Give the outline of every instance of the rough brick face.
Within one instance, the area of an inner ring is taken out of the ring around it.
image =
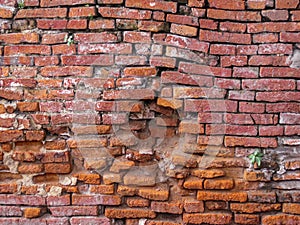
[[[24,0],[0,0],[0,165],[0,224],[56,224],[85,225],[89,224],[164,225],[197,224],[300,224],[299,168],[300,102],[299,38],[300,26],[299,0],[87,0]],[[257,150],[263,153],[261,163],[252,163],[249,156]]]

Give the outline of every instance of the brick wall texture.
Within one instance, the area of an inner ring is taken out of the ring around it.
[[[205,224],[300,225],[300,10],[299,0],[17,0],[0,0],[0,225],[51,225],[160,225]],[[261,165],[252,164],[248,156],[258,150],[263,154]]]

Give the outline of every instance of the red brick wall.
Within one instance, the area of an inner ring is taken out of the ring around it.
[[[300,224],[300,148],[300,72],[299,67],[300,21],[299,0],[50,0],[25,0],[24,4],[15,0],[0,0],[1,53],[0,70],[0,224],[109,224],[142,225],[217,224]],[[257,149],[263,153],[261,168],[254,168],[247,157]]]

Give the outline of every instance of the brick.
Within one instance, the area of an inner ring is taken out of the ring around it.
[[[264,23],[257,23],[247,24],[247,29],[248,33],[253,33],[272,32],[278,32],[287,31],[285,32],[292,31],[298,31],[299,29],[300,24],[293,22],[266,22]]]
[[[29,219],[33,218],[36,218],[40,216],[41,212],[41,208],[25,208],[24,211],[24,217],[27,218],[31,218]]]
[[[248,64],[248,60],[247,56],[222,56],[221,59],[221,66],[223,67],[240,66],[244,66]]]
[[[83,216],[85,217],[72,217],[70,220],[71,224],[74,225],[88,225],[92,223],[93,224],[109,225],[111,224],[109,219],[105,217],[98,217],[100,216],[94,217],[89,217]]]
[[[89,65],[108,66],[113,65],[114,62],[113,57],[112,55],[98,55],[90,56],[92,55],[86,56],[81,56],[75,55],[77,56],[63,56],[61,57],[62,61],[62,64],[70,66],[74,65],[77,66]]]
[[[230,79],[216,78],[215,81],[215,86],[220,88],[223,89],[240,89],[240,87],[241,85],[239,80],[235,79]]]
[[[38,43],[39,41],[39,34],[35,33],[11,33],[9,34],[1,34],[0,37],[1,42],[3,42],[9,44],[29,43]]]
[[[1,195],[1,196],[0,200],[1,204],[10,205],[21,205],[36,206],[45,205],[45,198],[40,196],[35,196],[9,195]]]
[[[208,52],[209,44],[210,43],[200,41],[196,39],[187,37],[184,37],[176,35],[171,34],[167,34],[164,39],[163,41],[159,40],[157,42],[155,35],[153,38],[155,43],[170,45],[186,49],[194,50],[207,53]],[[186,58],[186,56],[182,57],[185,58]]]
[[[213,88],[189,87],[174,87],[173,90],[173,97],[176,98],[222,98],[222,100],[225,96],[225,91],[220,89]]]
[[[128,43],[124,43],[112,44],[108,43],[110,44],[79,44],[78,47],[78,52],[79,54],[98,53],[108,53],[127,54],[131,54],[132,52],[132,45]]]
[[[205,3],[204,4],[204,0],[189,0],[188,2],[188,6],[193,7],[203,7]]]
[[[14,17],[18,19],[25,18],[63,18],[67,16],[67,9],[65,8],[52,8],[44,9],[40,8],[38,9],[22,9],[18,11],[16,17]]]
[[[282,211],[283,213],[296,214],[300,214],[300,204],[294,203],[284,203],[282,207]]]
[[[236,112],[237,110],[237,102],[229,100],[203,100],[189,99],[185,101],[185,106],[184,104],[185,110],[185,111],[190,112],[213,112],[211,111],[218,112]]]
[[[215,44],[212,44],[210,48],[210,54],[225,55],[235,55],[236,53],[236,46],[232,45]]]
[[[253,35],[253,43],[274,43],[278,42],[279,38],[278,40],[278,34],[272,33],[264,33],[260,34],[257,34]]]
[[[204,28],[212,30],[217,30],[218,26],[218,22],[214,21],[216,20],[204,19],[200,19],[199,22],[200,24],[200,28]]]
[[[227,192],[209,191],[198,191],[197,195],[197,199],[200,200],[205,200],[203,201],[212,200],[230,201],[239,202],[246,202],[247,200],[247,193],[245,192]]]
[[[143,77],[156,76],[156,74],[157,72],[155,67],[126,67],[124,70],[124,75],[127,76],[134,76]]]
[[[235,214],[234,219],[235,223],[242,224],[259,224],[259,218],[260,220],[259,215],[255,215],[243,214]]]
[[[63,2],[63,3],[58,0],[41,0],[41,7],[50,7],[55,6],[68,5],[73,6],[71,5],[76,5],[83,4],[81,5],[88,4],[93,4],[95,3],[94,0],[67,0]]]
[[[284,42],[286,43],[288,42],[297,43],[297,40],[299,40],[299,36],[300,37],[298,33],[285,32],[281,32],[283,33],[280,33],[280,42]]]
[[[76,53],[76,49],[75,45],[59,44],[61,45],[54,45],[52,46],[52,50],[53,54],[60,54],[67,55],[71,55]]]
[[[248,79],[242,81],[242,88],[245,90],[251,90],[270,91],[277,91],[290,90],[294,90],[295,88],[295,84],[294,80],[273,79],[260,79],[258,80]]]
[[[288,64],[288,57],[284,56],[261,56],[257,55],[255,56],[251,56],[249,60],[249,65],[254,66],[271,66],[269,65],[276,66],[287,66]]]
[[[284,134],[287,135],[299,135],[300,131],[300,129],[299,131],[300,126],[294,125],[296,126],[285,126],[284,129]]]
[[[213,8],[227,9],[234,10],[244,10],[245,8],[245,2],[242,0],[227,0],[222,3],[217,0],[209,0],[209,6]]]
[[[15,15],[13,15],[13,11],[9,9],[5,8],[1,8],[0,11],[0,18],[8,18],[6,19],[11,18]]]
[[[277,0],[276,3],[275,7],[278,9],[286,8],[290,9],[288,8],[292,8],[292,9],[297,7],[299,3],[299,0]]]
[[[74,34],[74,40],[75,42],[84,43],[102,43],[115,42],[118,40],[117,35],[113,33],[103,32],[101,33],[80,33]]]
[[[143,171],[139,171],[138,170],[134,171],[130,171],[125,175],[123,179],[125,185],[142,186],[154,186],[156,182],[155,177],[155,175],[146,174],[145,175]]]
[[[164,31],[168,29],[168,25],[167,24],[163,22],[149,21],[139,21],[138,24],[139,31],[140,30],[154,32]]]
[[[204,212],[204,206],[203,201],[199,201],[192,199],[188,199],[184,201],[184,208],[185,212],[190,213],[199,213]]]
[[[155,56],[151,56],[150,59],[150,65],[153,66],[160,67],[175,68],[176,63],[176,59],[168,57],[161,57]]]
[[[95,206],[60,206],[58,207],[49,207],[49,209],[52,215],[56,217],[71,216],[97,216],[97,207]]]
[[[232,203],[230,207],[233,212],[246,213],[253,213],[262,212],[275,211],[279,211],[281,208],[281,204],[271,204],[253,203],[243,203],[245,204],[237,203]]]
[[[133,90],[128,90],[110,91],[104,91],[104,100],[123,99],[154,99],[154,93],[152,90],[148,89],[137,89]]]
[[[178,35],[193,37],[193,36],[197,36],[197,32],[198,32],[197,28],[191,26],[175,24],[173,22],[171,25],[171,33],[180,34]]]
[[[80,29],[84,30],[82,29],[87,29],[87,20],[85,19],[72,19],[68,21],[67,25],[67,29],[74,29],[78,30]]]
[[[16,46],[5,46],[4,51],[5,55],[11,55],[28,54],[37,54],[46,55],[50,55],[51,51],[50,46],[42,45],[20,45]]]
[[[179,202],[162,202],[152,201],[151,204],[151,210],[153,210],[155,212],[163,213],[178,214],[182,214],[183,210],[183,204]]]
[[[244,102],[240,102],[239,107],[239,111],[245,113],[264,113],[265,111],[265,105],[264,103],[260,103]]]
[[[288,19],[289,15],[288,11],[286,10],[263,10],[262,12],[262,16],[266,17],[267,18],[272,21],[286,21]]]
[[[96,196],[88,195],[72,195],[72,204],[75,205],[112,205],[110,206],[116,205],[120,205],[122,201],[120,197],[116,195],[94,195]]]
[[[251,44],[251,36],[248,34],[231,33],[225,32],[219,32],[204,30],[200,30],[200,39],[201,41],[218,42],[232,43],[241,44]]]
[[[287,221],[291,223],[291,224],[295,224],[299,223],[300,219],[300,217],[297,215],[292,215],[280,213],[279,214],[273,215],[267,215],[262,217],[262,225],[269,225],[274,224],[274,221],[276,221],[276,224],[283,224],[287,222]]]
[[[251,202],[268,203],[276,203],[276,193],[272,191],[250,191],[248,194],[248,200]]]
[[[199,177],[200,178],[215,178],[225,176],[225,172],[223,170],[217,169],[204,170],[200,169],[194,169],[196,170],[192,170],[192,175],[195,176]]]
[[[124,42],[135,43],[151,43],[151,33],[147,32],[130,31],[125,31],[123,34],[124,37],[123,38]]]
[[[0,215],[3,217],[12,217],[10,216],[18,217],[22,216],[22,209],[21,211],[20,207],[14,206],[1,206],[0,209]]]
[[[19,130],[8,130],[6,131],[0,131],[0,143],[6,142],[15,141],[22,138],[23,136],[23,132]]]
[[[278,117],[276,115],[268,114],[252,114],[251,116],[253,119],[256,125],[257,124],[265,124],[263,125],[270,124],[277,124],[278,122]],[[267,106],[267,110],[268,112],[268,108]]]
[[[246,137],[231,137],[227,136],[226,138],[225,136],[225,146],[228,147],[242,146],[247,147],[268,147],[273,148],[277,147],[277,140],[274,138],[264,138]]]
[[[125,218],[154,218],[156,217],[156,213],[150,210],[142,208],[135,208],[137,209],[130,208],[132,209],[124,208],[106,208],[105,211],[105,216],[109,218],[114,218],[118,219]]]
[[[181,72],[207,75],[221,77],[230,77],[232,72],[231,69],[226,68],[212,67],[200,65],[189,63],[180,63],[179,66],[179,71]]]
[[[187,224],[210,224],[231,224],[232,220],[232,215],[228,213],[201,213],[189,214],[185,213],[184,215],[183,213],[183,222]]]
[[[92,68],[87,66],[88,67],[82,66],[67,66],[63,67],[55,66],[49,66],[41,68],[41,75],[47,77],[51,77],[70,76],[88,76],[88,77],[92,76],[93,72]]]
[[[18,172],[22,174],[26,174],[39,173],[43,172],[43,165],[39,164],[22,164],[18,166]]]
[[[298,113],[299,111],[300,104],[296,103],[271,103],[266,105],[266,112],[271,113],[290,113]]]
[[[184,188],[189,189],[203,189],[203,179],[199,179],[198,177],[187,177],[189,178],[185,179],[183,186]]]
[[[1,88],[0,91],[0,97],[5,98],[3,99],[14,100],[22,100],[23,98],[23,91],[10,89],[8,88]]]
[[[280,91],[282,92],[277,91],[279,92],[258,92],[256,96],[256,99],[259,101],[276,102],[282,101],[286,102],[293,101],[299,101],[300,97],[298,93],[294,92],[288,92]]]
[[[261,44],[260,46],[259,44],[258,54],[292,54],[293,50],[292,45],[288,44]]]
[[[93,20],[89,21],[89,29],[95,30],[93,29],[113,29],[115,28],[115,24],[114,20],[106,19],[103,19],[99,20]]]
[[[37,22],[37,27],[40,29],[51,29],[55,30],[60,29],[66,29],[67,25],[67,20],[62,19],[60,20],[41,19],[38,19]]]
[[[241,23],[229,22],[221,22],[220,25],[220,29],[221,31],[234,32],[244,33],[246,30],[246,24]]]
[[[256,45],[249,45],[241,46],[243,45],[238,45],[237,48],[237,55],[253,55],[257,54],[258,48],[258,46]]]
[[[94,185],[90,187],[90,191],[91,193],[100,194],[107,195],[114,194],[114,185]]]
[[[199,86],[207,86],[209,87],[213,85],[211,77],[201,76],[191,75],[175,72],[162,72],[161,77],[162,84],[163,83],[172,83],[185,84]]]
[[[196,134],[200,134],[204,133],[204,126],[201,124],[193,122],[191,122],[187,120],[188,121],[181,121],[179,125],[179,133],[187,133]]]
[[[147,10],[139,10],[126,8],[108,7],[100,7],[98,10],[102,17],[116,18],[131,19],[135,19],[139,20],[150,19],[152,14],[152,12]],[[141,3],[136,3],[139,4]]]
[[[299,114],[293,113],[281,113],[280,116],[280,124],[289,124],[293,125],[296,124],[300,124],[300,118]]]
[[[126,204],[130,207],[148,207],[150,205],[150,201],[146,199],[135,197],[131,197],[126,199]]]
[[[22,112],[27,112],[38,111],[39,107],[39,103],[37,102],[18,102],[17,105],[18,110]]]
[[[67,163],[46,163],[45,165],[44,163],[45,173],[52,173],[63,174],[67,174],[71,172],[71,165]]]
[[[144,198],[157,201],[166,201],[169,197],[169,188],[165,185],[158,185],[155,187],[140,187],[137,191],[137,195]]]
[[[177,15],[171,14],[167,14],[167,16],[166,21],[168,22],[180,24],[194,26],[199,26],[198,18],[196,17],[184,15]]]
[[[69,15],[69,17],[88,17],[95,16],[96,14],[95,8],[93,7],[76,7],[74,8],[70,8]]]
[[[284,132],[284,127],[276,126],[263,126],[259,127],[259,135],[262,136],[282,136]]]
[[[70,205],[71,201],[70,199],[70,195],[68,194],[61,196],[51,196],[47,197],[47,205],[50,206],[61,206]]]
[[[208,9],[207,12],[207,17],[209,18],[216,19],[229,20],[244,21],[261,21],[261,16],[259,12],[243,11],[234,11],[226,10],[212,9]]]
[[[34,60],[36,66],[45,66],[58,65],[59,63],[59,58],[56,56],[45,56],[43,57],[35,57]]]
[[[145,9],[158,10],[175,13],[177,10],[177,3],[173,2],[165,2],[154,0],[151,1],[151,2],[144,0],[138,2],[133,0],[126,0],[125,6],[128,7],[141,8]]]
[[[256,0],[247,0],[247,8],[250,9],[263,9],[265,8],[267,4],[267,0],[258,1]]]
[[[300,21],[300,15],[299,11],[290,11],[291,15],[291,20],[294,21]]]

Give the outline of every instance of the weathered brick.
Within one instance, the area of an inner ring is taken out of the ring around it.
[[[234,219],[235,223],[242,224],[259,224],[259,215],[242,214],[235,214]]]
[[[262,217],[262,225],[269,225],[274,224],[274,221],[276,221],[275,224],[277,225],[286,223],[286,224],[290,223],[292,224],[296,224],[300,222],[300,216],[296,215],[292,215],[280,213],[279,214],[273,215],[267,215]]]
[[[50,46],[42,45],[18,45],[14,46],[5,46],[4,51],[5,55],[11,55],[28,54],[37,54],[46,55],[50,55],[51,51]]]
[[[171,33],[174,33],[179,35],[193,37],[193,36],[197,36],[197,32],[198,32],[197,28],[191,26],[176,24],[172,23],[171,26]]]
[[[73,217],[70,219],[71,225],[88,225],[92,223],[93,224],[110,225],[111,223],[109,219],[105,217],[99,217],[101,216],[93,217],[88,217],[84,216],[82,217]],[[105,0],[100,0],[103,1]],[[110,1],[112,0],[108,0]]]
[[[152,12],[147,10],[140,10],[125,8],[107,7],[100,7],[98,10],[100,14],[104,17],[115,18],[134,19],[142,20],[145,19],[150,19],[152,14]],[[141,3],[136,3],[139,4]]]
[[[132,51],[132,45],[127,43],[110,44],[110,43],[108,44],[79,44],[78,47],[78,52],[79,54],[98,53],[109,53],[126,54],[130,54]]]
[[[298,6],[299,2],[299,0],[277,0],[276,3],[275,7],[279,9],[286,8],[296,8]]]
[[[246,21],[261,21],[261,17],[260,12],[242,11],[234,11],[226,10],[212,9],[208,9],[207,12],[207,16],[208,18],[219,19],[227,20]]]
[[[156,213],[148,209],[142,208],[106,208],[105,211],[105,216],[109,218],[120,218],[118,219],[125,218],[154,218],[156,217]]]
[[[262,16],[266,17],[267,18],[272,21],[286,21],[288,19],[289,15],[288,11],[286,10],[263,10],[262,12]]]
[[[67,25],[67,20],[63,19],[59,20],[41,19],[38,19],[37,22],[37,27],[41,29],[54,29],[52,30],[61,29],[66,29]]]
[[[185,213],[184,215],[183,213],[183,222],[187,224],[191,223],[192,224],[204,224],[202,223],[209,224],[231,224],[232,220],[232,215],[228,213],[201,213],[189,214]]]
[[[242,0],[227,0],[222,3],[217,0],[208,0],[210,7],[215,8],[225,9],[236,10],[244,10],[245,8],[245,2]]]
[[[163,11],[175,13],[177,10],[177,3],[173,2],[164,2],[155,0],[150,2],[145,0],[137,1],[139,2],[132,0],[126,0],[126,7],[131,7],[147,9],[156,10],[161,10]]]
[[[236,137],[230,136],[232,137],[227,136],[226,138],[225,136],[225,146],[230,147],[238,146],[251,147],[266,147],[274,148],[278,146],[276,138],[265,138],[247,137]]]
[[[22,9],[17,12],[16,18],[20,19],[21,18],[55,18],[60,17],[58,18],[63,18],[67,16],[67,9],[65,8],[55,8],[41,9],[36,8],[38,9]]]
[[[99,20],[90,20],[89,23],[89,29],[93,29],[91,30],[98,29],[113,29],[115,28],[115,24],[114,20],[106,19],[103,19]]]
[[[293,51],[292,46],[291,44],[261,44],[260,46],[259,44],[258,54],[292,54]]]
[[[245,44],[251,44],[251,38],[250,34],[231,33],[223,32],[219,32],[204,30],[200,30],[200,40],[204,41],[215,42],[224,42],[228,43]]]
[[[252,213],[263,212],[274,211],[278,211],[281,209],[281,205],[279,204],[271,204],[253,203],[243,203],[245,204],[237,203],[232,203],[230,207],[233,212],[246,213]]]
[[[72,195],[72,204],[75,205],[120,205],[122,201],[120,197],[116,195]]]
[[[280,79],[258,79],[260,80],[247,79],[242,82],[242,88],[246,90],[252,90],[271,91],[277,91],[290,90],[294,90],[295,88],[295,82],[294,80],[290,80],[284,79],[286,80]]]
[[[197,195],[197,199],[206,201],[207,200],[216,200],[229,201],[246,202],[247,200],[247,193],[245,192],[227,192],[209,191],[198,191]]]
[[[73,216],[97,216],[98,214],[98,210],[96,206],[61,206],[57,207],[49,207],[49,209],[52,215],[56,217]]]
[[[42,208],[26,208],[22,211],[24,211],[24,217],[27,218],[31,218],[29,219],[33,218],[36,218],[40,216],[42,210],[40,209]]]

